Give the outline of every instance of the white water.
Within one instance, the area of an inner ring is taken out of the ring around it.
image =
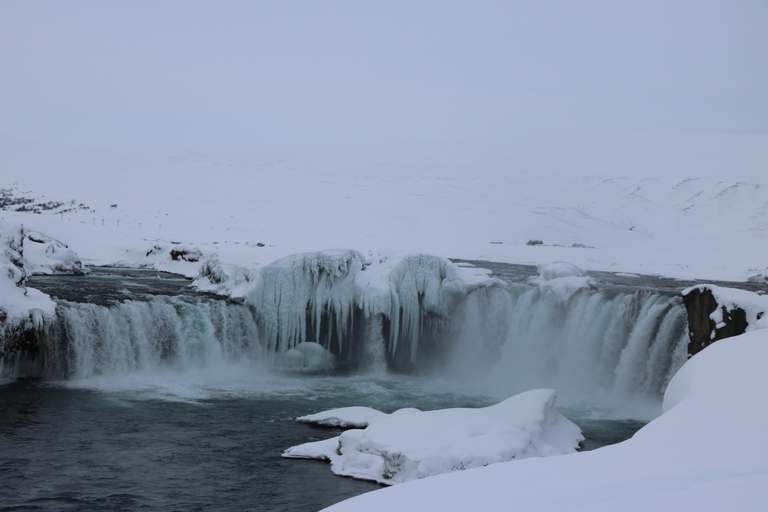
[[[672,376],[687,358],[687,316],[680,297],[650,291],[580,290],[566,298],[542,292],[538,287],[511,285],[504,289],[493,288],[472,293],[455,319],[450,338],[456,349],[445,366],[446,370],[468,378],[478,378],[493,389],[517,392],[538,387],[552,387],[562,395],[583,398],[630,396],[655,399],[660,396]]]
[[[147,301],[128,301],[109,307],[85,303],[59,302],[56,321],[46,329],[41,341],[45,376],[51,378],[86,379],[101,375],[123,375],[139,371],[186,370],[220,366],[244,360],[259,360],[261,355],[257,326],[249,307],[213,300],[190,300],[163,297]]]

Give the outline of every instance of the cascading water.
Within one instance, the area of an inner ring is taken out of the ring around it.
[[[414,372],[439,371],[444,375],[490,379],[507,392],[516,392],[538,387],[552,387],[562,392],[588,394],[611,392],[659,397],[672,375],[686,359],[687,329],[685,307],[675,293],[606,285],[578,288],[567,293],[552,293],[549,288],[516,282],[474,288],[450,308],[448,317],[422,310],[413,322],[419,332],[407,332],[409,343],[394,344],[396,323],[380,312],[359,310],[347,316],[355,319],[343,346],[346,354],[357,354],[352,366],[363,372],[383,372],[386,368]],[[114,297],[102,304],[58,300],[56,318],[37,333],[39,352],[35,365],[26,364],[21,373],[47,378],[70,379],[144,371],[180,370],[263,360],[269,365],[275,358],[263,356],[282,353],[276,332],[288,331],[298,342],[307,341],[314,329],[286,330],[276,318],[270,318],[266,295],[259,303],[262,309],[217,298],[181,294],[177,296],[145,296],[143,300],[116,301]],[[309,305],[308,325],[321,324],[312,320],[315,310]],[[339,296],[337,311],[347,302]],[[264,338],[265,323],[272,336]],[[404,356],[397,360],[398,347],[402,348]],[[321,340],[337,332],[329,329]],[[325,339],[331,350],[336,345]]]
[[[509,284],[477,291],[469,295],[455,316],[452,329],[447,335],[452,351],[444,363],[448,371],[471,377],[481,375],[501,387],[515,392],[538,387],[551,387],[566,393],[586,395],[609,392],[659,397],[671,377],[687,358],[687,317],[681,298],[673,294],[644,290],[594,289],[582,288],[566,296],[547,293],[535,285]]]
[[[160,297],[147,301],[130,300],[109,306],[58,300],[55,319],[38,333],[39,356],[37,376],[50,379],[81,379],[100,375],[123,374],[138,371],[171,369],[180,370],[232,363],[244,358],[256,360],[260,357],[261,348],[258,342],[258,330],[252,312],[248,307],[219,300],[196,299],[181,297]]]

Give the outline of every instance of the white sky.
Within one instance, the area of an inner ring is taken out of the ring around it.
[[[195,147],[199,145],[390,142],[500,142],[663,129],[768,134],[768,1],[748,1],[538,2],[362,1],[199,2],[181,1],[57,1],[3,0],[0,4],[0,133],[47,142],[103,146]]]

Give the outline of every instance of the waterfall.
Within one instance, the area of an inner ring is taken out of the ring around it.
[[[358,254],[344,252],[326,257],[295,257],[268,267],[256,291],[244,304],[184,291],[174,296],[144,296],[145,300],[116,301],[112,295],[100,303],[57,300],[56,317],[35,328],[34,336],[16,336],[15,349],[0,350],[0,376],[33,376],[51,379],[75,379],[148,371],[180,371],[256,361],[269,365],[301,342],[316,341],[336,357],[337,369],[377,373],[388,370],[420,373],[437,372],[450,378],[492,380],[511,393],[544,386],[581,394],[613,392],[659,397],[672,376],[687,358],[687,316],[681,297],[673,292],[594,283],[584,276],[558,278],[530,283],[519,281],[461,288],[450,274],[451,267],[436,259],[410,258],[395,266],[388,278],[379,284],[358,264]],[[87,300],[99,297],[88,291]]]
[[[256,359],[260,357],[261,347],[258,341],[258,330],[251,310],[246,306],[215,300],[164,297],[146,301],[127,301],[110,306],[62,301],[58,301],[55,321],[38,334],[42,377],[77,379],[106,374],[123,374],[140,370],[187,369],[235,362],[242,358]]]
[[[659,397],[672,376],[687,358],[687,316],[681,298],[675,294],[644,290],[595,289],[583,288],[566,297],[545,293],[538,287],[519,284],[512,284],[472,292],[454,317],[452,330],[447,334],[452,352],[446,357],[445,371],[472,376],[487,375],[515,390],[548,387],[582,393],[616,392]]]

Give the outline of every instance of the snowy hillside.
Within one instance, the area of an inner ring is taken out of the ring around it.
[[[534,145],[502,146],[422,146],[263,148],[214,149],[195,151],[136,151],[52,146],[0,136],[0,186],[15,196],[63,204],[40,214],[13,212],[19,205],[9,205],[0,214],[9,224],[21,224],[67,242],[87,264],[149,264],[195,276],[200,263],[172,262],[168,256],[172,242],[185,242],[204,258],[216,253],[222,262],[251,268],[264,265],[287,255],[330,248],[354,249],[375,257],[395,253],[428,253],[447,257],[530,263],[565,260],[588,270],[615,270],[694,278],[743,280],[768,271],[768,137],[659,132]],[[541,240],[543,245],[526,245],[530,240]]]

